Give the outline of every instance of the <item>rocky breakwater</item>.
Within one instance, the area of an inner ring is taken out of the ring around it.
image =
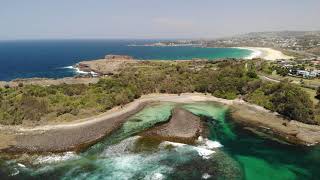
[[[130,56],[118,55],[106,55],[104,59],[93,60],[89,61],[83,61],[75,65],[75,67],[79,69],[80,71],[89,73],[94,74],[99,76],[117,74],[121,68],[125,66],[126,64],[135,63],[137,62],[134,58]]]
[[[170,121],[164,124],[155,127],[148,130],[141,134],[144,137],[156,138],[156,139],[175,142],[192,144],[201,134],[203,130],[203,126],[200,117],[194,115],[190,112],[181,108],[175,108],[173,111],[172,117],[171,117]]]

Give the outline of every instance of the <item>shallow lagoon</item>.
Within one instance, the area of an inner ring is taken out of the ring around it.
[[[208,141],[205,137],[194,146],[169,142],[163,142],[147,138],[138,137],[138,133],[159,123],[169,120],[171,109],[178,104],[166,103],[160,103],[146,108],[132,117],[114,134],[81,153],[77,154],[71,152],[60,154],[21,156],[16,159],[7,160],[3,157],[0,163],[0,179],[101,179],[246,179],[250,180],[263,179],[281,180],[286,179],[319,179],[320,175],[319,169],[320,165],[320,147],[301,147],[290,145],[273,140],[269,136],[258,135],[230,121],[227,108],[213,103],[198,103],[178,105],[197,115],[201,116],[208,128]]]

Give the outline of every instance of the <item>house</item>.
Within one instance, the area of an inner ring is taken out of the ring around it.
[[[318,76],[318,73],[315,71],[311,71],[308,77],[309,78],[314,78]]]
[[[303,75],[301,76],[308,75],[309,75],[309,71],[303,70],[297,70],[297,75]]]
[[[305,77],[309,77],[310,73],[309,71],[301,70],[297,70],[297,75]]]
[[[320,75],[320,70],[313,70],[313,72],[312,70],[310,74],[315,77],[319,77]]]
[[[307,71],[305,70],[297,70],[297,73],[296,74],[300,76],[303,76],[303,78],[314,78],[320,76],[320,70]]]

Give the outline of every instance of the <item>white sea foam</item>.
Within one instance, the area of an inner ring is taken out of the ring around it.
[[[11,174],[9,175],[11,176],[15,176],[19,174],[21,172],[16,168],[14,168],[14,172]]]
[[[257,49],[253,49],[242,47],[234,47],[237,49],[250,50],[251,52],[251,54],[246,57],[243,58],[246,59],[250,60],[256,58],[258,58],[262,56],[262,51],[261,51]]]
[[[250,50],[253,52],[248,56],[244,58],[247,59],[252,59],[256,58],[261,57],[262,53],[262,51],[258,50]]]
[[[81,74],[89,74],[89,72],[82,71],[78,68],[73,66],[65,66],[67,67],[62,67],[62,69],[71,69],[75,71],[76,73]]]
[[[95,72],[93,71],[88,72],[86,71],[82,71],[78,68],[74,67],[75,72],[78,74],[90,74],[95,77],[99,75]]]
[[[167,152],[160,152],[152,154],[138,153],[130,151],[136,146],[137,139],[138,141],[141,136],[135,136],[126,139],[117,144],[109,146],[103,151],[102,156],[98,162],[102,166],[108,165],[108,169],[103,173],[107,173],[110,179],[133,179],[135,174],[139,172],[145,172],[145,176],[144,179],[149,180],[160,180],[165,179],[165,174],[170,173],[173,169],[165,165],[160,164],[156,163],[161,161],[167,157]],[[102,158],[107,157],[109,158]]]
[[[92,71],[88,72],[86,71],[82,71],[78,68],[73,66],[65,66],[67,67],[62,67],[62,69],[72,69],[72,70],[76,72],[74,73],[81,74],[91,74],[93,76],[98,76],[98,74],[96,72]]]
[[[89,74],[89,72],[83,71],[82,71],[78,68],[74,67],[75,72],[79,74]]]
[[[215,153],[214,148],[217,148],[222,146],[219,142],[213,141],[207,140],[209,139],[204,139],[201,137],[200,136],[200,140],[202,140],[201,145],[199,146],[193,146],[185,144],[172,142],[166,141],[160,144],[160,147],[164,147],[168,145],[171,145],[177,148],[190,148],[196,151],[197,151],[198,155],[202,157],[204,159],[209,159],[213,156],[210,156]]]
[[[205,173],[202,175],[202,179],[208,179],[212,176],[210,174],[206,173]]]
[[[169,145],[173,146],[174,147],[181,147],[186,145],[187,144],[173,142],[167,141],[162,142],[159,146],[161,149],[161,147],[165,147]]]
[[[120,156],[126,153],[129,153],[129,150],[134,147],[135,144],[140,137],[141,136],[134,136],[126,139],[117,144],[109,146],[102,152],[101,156],[115,156],[119,155]]]
[[[200,156],[204,159],[210,159],[212,154],[216,153],[214,152],[216,151],[206,149],[201,147],[193,147],[193,149],[197,151],[199,155]]]
[[[167,154],[161,153],[157,153],[159,154],[152,154],[148,155],[144,154],[126,154],[121,156],[113,157],[109,157],[107,161],[108,166],[110,173],[107,175],[110,175],[111,179],[117,179],[125,177],[128,179],[132,179],[135,174],[139,172],[145,172],[146,174],[144,179],[150,179],[159,180],[164,178],[164,174],[171,172],[173,170],[172,168],[167,166],[168,165],[162,165],[155,162],[157,162],[161,161],[167,157]]]
[[[20,163],[16,164],[20,167],[25,168],[26,166],[24,164]]]
[[[155,173],[150,176],[147,176],[143,179],[148,180],[161,180],[165,179],[165,176],[162,174],[158,172]]]
[[[223,147],[223,146],[220,142],[216,141],[214,141],[204,138],[201,136],[199,136],[197,142],[199,145],[200,143],[200,147],[204,147],[208,149],[213,149]]]
[[[63,69],[74,69],[74,67],[72,66],[67,66],[65,67],[61,68]]]
[[[79,158],[80,157],[73,152],[65,152],[67,153],[60,154],[56,154],[45,156],[41,156],[36,159],[36,161],[33,161],[37,164],[39,164],[54,163],[68,160],[75,159]]]
[[[220,142],[216,141],[213,141],[206,139],[205,142],[206,147],[210,149],[219,148],[223,146]]]
[[[197,141],[199,142],[203,142],[203,140],[204,140],[202,136],[199,136]]]
[[[98,76],[98,73],[91,71],[90,74],[95,77]]]

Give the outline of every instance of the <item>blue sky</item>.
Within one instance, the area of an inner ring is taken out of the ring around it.
[[[248,32],[263,31],[296,30],[320,30],[320,0],[222,0],[128,0],[0,0],[0,39],[4,40],[11,39],[42,39],[81,38],[213,38]]]

